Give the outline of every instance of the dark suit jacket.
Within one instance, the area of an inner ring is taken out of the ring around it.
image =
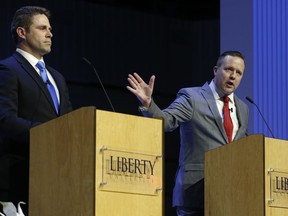
[[[176,99],[169,107],[161,111],[153,100],[148,112],[143,112],[143,115],[151,117],[163,118],[165,131],[171,131],[180,126],[180,133],[181,137],[180,146],[179,163],[173,195],[173,206],[183,206],[195,208],[204,208],[204,153],[208,150],[222,146],[228,142],[224,127],[212,92],[207,82],[203,87],[184,88],[179,91]],[[239,123],[239,129],[234,139],[236,140],[248,135],[247,129],[248,127],[248,106],[234,94],[234,98],[237,111],[237,115]]]
[[[16,51],[12,56],[4,60],[0,61],[0,171],[1,175],[0,180],[0,189],[9,190],[13,185],[13,180],[19,183],[27,177],[28,173],[21,170],[25,164],[24,169],[28,170],[29,152],[29,130],[36,125],[46,122],[58,116],[55,110],[52,99],[46,86],[37,72],[23,56]],[[46,66],[53,77],[59,90],[60,98],[60,115],[70,112],[72,108],[69,98],[68,89],[63,76],[53,68]],[[23,176],[18,175],[14,170],[21,171]],[[21,169],[18,170],[18,165],[21,165]]]

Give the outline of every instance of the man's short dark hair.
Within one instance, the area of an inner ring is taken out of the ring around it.
[[[29,29],[32,23],[32,18],[34,15],[43,14],[49,19],[51,15],[50,11],[45,8],[37,6],[25,6],[23,7],[22,7],[15,12],[11,25],[11,31],[12,37],[15,43],[17,44],[18,42],[18,36],[16,30],[18,27],[22,27],[27,31],[29,31]]]
[[[220,67],[222,63],[224,58],[227,56],[239,57],[239,58],[243,59],[243,61],[245,60],[244,56],[241,52],[237,51],[226,51],[224,52],[218,57],[217,64],[216,63],[217,67]]]

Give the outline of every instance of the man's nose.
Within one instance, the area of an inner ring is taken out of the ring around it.
[[[236,71],[232,71],[230,75],[230,79],[231,78],[235,79],[236,77]]]

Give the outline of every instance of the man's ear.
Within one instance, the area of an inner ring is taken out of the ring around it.
[[[215,66],[213,68],[214,75],[216,75],[218,68],[219,67]]]
[[[18,27],[16,30],[18,37],[23,38],[21,39],[26,39],[26,32],[24,28],[22,27]]]

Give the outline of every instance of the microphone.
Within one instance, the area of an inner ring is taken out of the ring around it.
[[[274,134],[273,133],[265,119],[257,105],[251,98],[247,97],[246,98],[251,104],[255,105],[264,122],[266,126],[270,132],[273,138],[275,138]]]
[[[228,110],[232,113],[233,112],[233,108],[232,107]]]
[[[114,113],[115,111],[115,110],[107,93],[104,87],[104,85],[103,85],[99,75],[98,74],[94,66],[87,58],[83,57],[82,58],[85,62],[91,66],[98,79],[98,81],[99,81],[103,91],[104,91],[106,97],[110,105],[112,110],[113,110]]]

